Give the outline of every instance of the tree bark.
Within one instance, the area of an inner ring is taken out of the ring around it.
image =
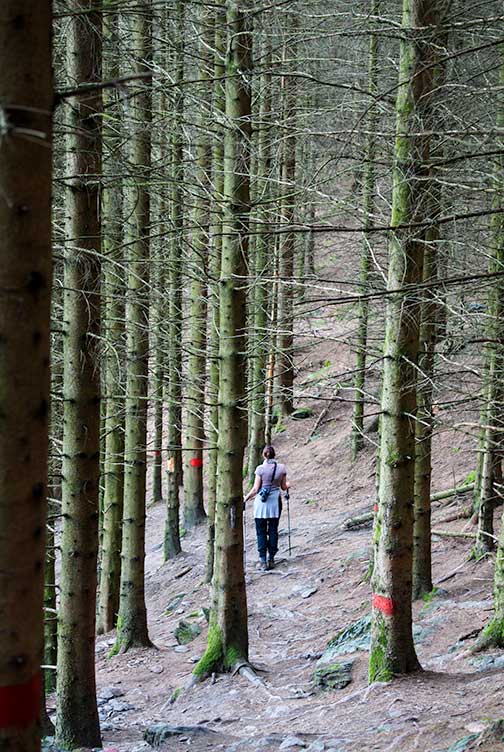
[[[248,660],[247,604],[243,563],[243,494],[242,483],[243,457],[246,440],[247,410],[245,384],[246,287],[245,283],[248,242],[248,220],[250,208],[249,183],[251,38],[248,27],[245,2],[229,1],[227,7],[228,42],[227,48],[226,111],[227,127],[224,148],[224,209],[220,287],[220,352],[219,423],[215,558],[212,594],[212,607],[206,652],[194,670],[195,676],[203,676],[220,667],[231,669]]]
[[[351,445],[351,457],[354,462],[364,445],[364,416],[368,320],[369,314],[369,300],[363,296],[358,303],[358,317],[356,371],[354,382],[355,399],[352,422]],[[370,227],[373,223],[375,207],[375,162],[377,155],[377,141],[376,130],[379,116],[377,103],[373,103],[369,107],[366,120],[368,132],[366,137],[362,197],[364,220],[364,227]],[[378,71],[379,37],[375,31],[371,36],[369,46],[368,79],[368,93],[375,97],[378,89]],[[364,234],[361,252],[358,290],[360,295],[365,296],[367,292],[371,267],[370,237]],[[371,0],[371,17],[378,17],[380,12],[380,0]]]
[[[61,569],[59,586],[57,682],[58,699],[56,734],[57,743],[68,748],[102,746],[96,699],[95,662],[96,593],[97,579],[100,455],[100,370],[99,366],[101,238],[100,210],[101,146],[101,92],[94,92],[85,98],[72,100],[68,106],[71,125],[68,146],[65,210],[66,214],[63,317],[63,346],[64,368],[63,383],[64,421],[63,436]],[[101,82],[101,13],[94,0],[74,0],[67,40],[67,62],[69,79],[73,86]]]
[[[102,325],[105,341],[103,388],[105,403],[103,424],[104,436],[102,523],[99,594],[97,620],[97,634],[106,633],[115,627],[119,606],[124,477],[124,400],[122,395],[124,346],[124,274],[122,266],[122,214],[122,180],[116,176],[122,173],[121,146],[121,108],[116,90],[106,90],[103,94],[104,108],[108,115],[102,125],[103,152],[102,163],[103,183],[101,203],[103,242]],[[103,22],[104,55],[103,80],[112,80],[120,75],[117,46],[119,14],[108,13]]]
[[[114,650],[123,652],[132,647],[151,646],[148,634],[144,584],[146,496],[146,461],[149,340],[148,336],[149,296],[150,205],[148,186],[151,162],[150,124],[151,116],[151,91],[149,83],[138,83],[139,88],[130,102],[130,111],[128,155],[131,172],[125,179],[125,215],[129,220],[126,225],[126,237],[128,248],[126,308],[127,362],[124,464],[125,463],[121,582],[119,613],[117,624],[117,638]],[[137,73],[146,73],[151,54],[151,4],[146,1],[140,11],[135,5],[124,14],[125,33],[130,35],[134,69]]]
[[[431,510],[432,439],[434,420],[432,410],[432,402],[435,373],[435,354],[440,314],[440,308],[434,289],[425,288],[420,310],[419,348],[417,394],[417,417],[415,429],[414,520],[413,543],[413,598],[418,599],[432,591]],[[435,223],[442,210],[442,189],[434,170],[430,166],[423,189],[427,193],[425,219],[433,223],[425,232],[425,240],[422,281],[435,283],[439,279],[438,258],[442,246],[440,226]],[[433,132],[442,131],[443,125],[441,113],[443,109],[438,93],[443,91],[446,78],[446,63],[438,61],[442,50],[446,48],[448,33],[444,30],[434,42],[431,54],[433,94],[424,98],[421,111],[424,130]],[[436,146],[431,135],[422,136],[423,143],[422,150],[424,163],[431,162],[434,157],[439,161],[443,155],[442,139]]]
[[[208,316],[209,331],[208,335],[209,379],[208,400],[210,404],[208,415],[208,440],[209,450],[208,454],[207,525],[207,535],[205,579],[209,584],[213,576],[215,532],[215,516],[217,476],[218,408],[219,376],[219,283],[221,264],[222,236],[222,204],[224,189],[224,133],[222,126],[225,114],[225,77],[226,31],[226,12],[224,3],[220,2],[215,11],[215,29],[214,84],[213,109],[216,114],[216,131],[213,146],[212,163],[213,193],[215,209],[212,233],[211,253],[209,261],[210,275]]]
[[[261,75],[259,87],[260,97],[257,127],[258,132],[256,170],[255,214],[257,218],[257,227],[261,229],[255,240],[255,256],[253,292],[253,330],[250,357],[252,361],[250,392],[251,407],[249,425],[248,464],[248,476],[251,483],[254,479],[255,468],[260,464],[265,441],[266,409],[266,386],[267,364],[272,335],[268,328],[268,306],[273,275],[273,262],[274,255],[271,251],[272,237],[268,230],[269,200],[270,195],[269,182],[271,163],[270,129],[271,107],[271,47],[264,48],[262,64],[265,68]]]
[[[477,558],[495,548],[493,519],[497,498],[497,493],[494,483],[501,461],[501,443],[504,432],[504,415],[502,405],[504,394],[502,383],[504,371],[504,326],[502,322],[504,314],[504,285],[499,277],[489,292],[487,306],[488,317],[485,374],[486,378],[485,393],[486,404],[483,412],[484,420],[481,474],[479,488],[479,506],[477,539],[474,554]],[[491,222],[491,242],[489,272],[502,272],[504,268],[504,222],[501,214],[493,214]],[[502,153],[496,158],[492,178],[492,186],[494,193],[491,209],[502,210],[503,202],[502,196],[504,185],[504,160]],[[504,107],[500,101],[496,125],[498,130],[504,128]],[[501,50],[500,83],[504,85],[504,51]],[[496,562],[496,572],[503,562]],[[501,137],[498,144],[502,149],[503,141]]]
[[[205,440],[204,415],[206,372],[206,325],[207,303],[206,267],[208,263],[209,227],[209,206],[211,158],[211,142],[206,132],[208,125],[208,112],[212,104],[207,101],[211,71],[211,51],[214,39],[213,11],[203,6],[200,12],[201,40],[199,45],[200,65],[198,76],[200,82],[197,124],[197,139],[195,181],[197,193],[195,200],[191,249],[192,262],[191,267],[190,302],[187,345],[188,359],[187,413],[186,417],[184,491],[184,528],[189,529],[205,521],[206,517],[203,501],[203,448]]]
[[[42,0],[35,5],[28,0],[6,0],[2,5],[2,22],[0,26],[0,150],[2,169],[2,199],[0,203],[0,289],[0,538],[0,621],[4,634],[0,647],[0,689],[4,723],[0,729],[0,747],[18,752],[36,752],[40,747],[39,709],[40,667],[43,654],[43,609],[45,525],[46,520],[49,389],[49,351],[51,264],[51,195],[53,86],[51,60],[51,2]]]
[[[183,181],[184,177],[182,120],[184,112],[183,82],[184,78],[184,45],[183,40],[185,12],[183,0],[177,0],[175,18],[176,23],[174,48],[175,78],[176,87],[174,97],[172,135],[172,189],[171,193],[172,219],[172,235],[170,243],[169,288],[170,297],[169,306],[169,319],[170,325],[169,340],[168,409],[167,488],[167,513],[164,544],[164,560],[176,557],[181,552],[180,535],[180,522],[179,489],[182,479],[182,350],[181,346],[182,332],[182,277],[181,270],[184,216],[183,215]]]
[[[373,587],[372,636],[369,669],[369,681],[390,679],[393,675],[408,673],[420,668],[413,643],[411,602],[412,592],[413,508],[415,451],[416,375],[419,341],[419,298],[413,291],[388,296],[387,303],[381,421],[379,503],[374,532],[375,546]],[[425,141],[421,133],[433,86],[432,54],[438,26],[443,17],[441,5],[437,0],[403,0],[403,28],[408,31],[401,43],[398,92],[396,106],[396,134],[391,226],[424,219],[429,194],[426,180]],[[407,229],[390,233],[388,290],[415,285],[422,280],[423,256],[423,237]]]
[[[277,348],[278,352],[276,365],[278,377],[279,403],[282,416],[289,416],[294,410],[294,354],[293,350],[294,304],[293,290],[295,234],[288,231],[280,237],[279,256],[278,323]],[[282,192],[281,213],[281,223],[286,229],[295,219],[296,141],[296,120],[295,115],[297,104],[296,76],[285,76],[282,81],[284,126],[289,130],[285,139],[281,175]],[[288,52],[290,59],[296,59],[297,45],[296,37],[298,24],[297,17],[293,16],[291,23],[290,42],[284,46],[283,55],[285,65]]]

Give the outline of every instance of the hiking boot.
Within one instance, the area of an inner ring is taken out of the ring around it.
[[[259,570],[263,571],[267,571],[268,567],[265,559],[260,559],[258,563],[256,568]]]
[[[275,561],[274,557],[270,557],[268,561],[268,569],[271,570],[275,568]]]

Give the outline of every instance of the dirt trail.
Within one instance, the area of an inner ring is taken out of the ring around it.
[[[149,508],[147,538],[147,592],[150,631],[157,650],[133,651],[108,659],[107,652],[114,635],[97,640],[98,681],[105,745],[121,750],[143,749],[142,731],[154,722],[200,727],[201,734],[190,730],[170,739],[165,749],[277,750],[283,748],[352,752],[363,749],[437,752],[448,749],[454,742],[483,728],[485,719],[502,717],[501,694],[504,654],[497,652],[484,656],[488,669],[481,671],[481,661],[464,654],[471,642],[467,635],[485,624],[492,612],[492,562],[467,563],[471,540],[433,537],[434,579],[442,589],[431,602],[414,604],[418,655],[425,671],[384,685],[367,686],[367,653],[362,651],[342,659],[354,659],[351,683],[343,690],[321,691],[314,688],[313,676],[317,660],[334,633],[370,612],[370,587],[366,578],[370,555],[370,529],[342,532],[341,523],[348,515],[370,510],[374,492],[373,449],[370,445],[353,468],[349,462],[350,402],[331,402],[325,419],[310,442],[306,443],[320,412],[327,404],[311,399],[314,416],[302,421],[288,421],[275,441],[279,457],[287,463],[292,484],[291,514],[292,556],[287,555],[286,513],[282,519],[278,567],[272,572],[260,573],[255,570],[256,556],[251,504],[248,510],[246,553],[251,661],[265,680],[266,691],[239,677],[218,676],[181,695],[173,705],[169,701],[174,690],[183,685],[206,644],[206,620],[199,610],[209,604],[209,588],[203,583],[205,532],[202,528],[183,538],[184,553],[174,562],[162,563],[163,504]],[[435,437],[434,490],[452,487],[454,479],[460,481],[472,466],[472,445],[458,434],[446,432]],[[342,372],[346,364],[341,345],[336,339],[301,354],[300,384],[321,368]],[[173,634],[181,618],[201,627],[201,634],[186,646],[179,646]],[[312,323],[312,331],[321,338],[330,323]],[[467,522],[463,520],[443,525],[445,529],[461,529]],[[446,510],[435,511],[435,521]],[[478,749],[500,749],[491,744]]]
[[[466,654],[472,634],[486,623],[492,612],[492,560],[476,564],[467,562],[472,540],[433,536],[434,581],[441,590],[429,603],[414,603],[415,633],[418,655],[425,671],[384,685],[367,686],[367,653],[363,650],[336,660],[353,663],[351,683],[342,690],[321,691],[313,685],[317,661],[330,639],[341,629],[370,613],[370,586],[367,580],[371,549],[371,530],[341,531],[341,523],[349,516],[371,510],[374,499],[374,433],[355,466],[350,465],[349,437],[352,394],[345,379],[353,360],[348,344],[355,326],[352,311],[346,308],[319,311],[298,325],[298,403],[313,408],[313,416],[301,421],[288,420],[274,439],[279,458],[286,462],[292,484],[291,513],[292,556],[288,556],[285,509],[281,523],[278,567],[272,572],[258,573],[251,504],[247,511],[246,570],[249,616],[250,659],[266,683],[266,692],[238,676],[222,675],[197,686],[170,704],[172,693],[184,684],[205,648],[207,625],[201,609],[210,605],[209,588],[204,583],[205,531],[202,527],[183,538],[183,553],[176,561],[163,564],[162,547],[165,511],[162,503],[148,509],[147,530],[146,588],[150,633],[156,649],[136,650],[108,659],[113,633],[97,640],[97,678],[104,747],[131,752],[149,747],[143,740],[144,730],[156,722],[189,728],[166,742],[165,749],[176,750],[296,750],[352,752],[375,750],[442,752],[462,738],[480,732],[486,720],[504,716],[501,703],[504,652],[499,650],[476,659]],[[474,466],[475,440],[446,428],[434,437],[433,491],[449,488],[462,481]],[[319,249],[320,276],[342,278],[350,248],[329,243]],[[201,628],[201,635],[183,647],[178,644],[174,632],[181,619]],[[439,523],[448,506],[434,510],[434,527],[460,531],[468,521]],[[477,747],[481,751],[504,750],[504,744],[487,743]],[[368,389],[377,394],[377,374],[371,373]],[[459,502],[449,500],[450,510]]]

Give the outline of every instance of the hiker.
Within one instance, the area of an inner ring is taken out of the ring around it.
[[[278,527],[281,510],[281,499],[280,490],[288,491],[290,485],[287,480],[285,465],[275,460],[275,448],[268,444],[263,451],[264,462],[256,468],[254,485],[245,497],[244,502],[254,497],[254,514],[256,529],[259,558],[258,568],[262,570],[274,569],[275,564],[275,555],[278,549]]]

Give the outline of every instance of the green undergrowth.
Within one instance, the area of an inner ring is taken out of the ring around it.
[[[432,601],[437,595],[439,591],[438,587],[434,587],[430,592],[426,593],[422,596],[422,599],[425,604],[430,604]]]
[[[180,687],[175,689],[170,697],[170,703],[172,704],[176,702],[182,691],[182,687]]]
[[[461,486],[469,485],[470,484],[475,483],[476,479],[476,474],[475,470],[472,470],[466,475],[461,484]]]

